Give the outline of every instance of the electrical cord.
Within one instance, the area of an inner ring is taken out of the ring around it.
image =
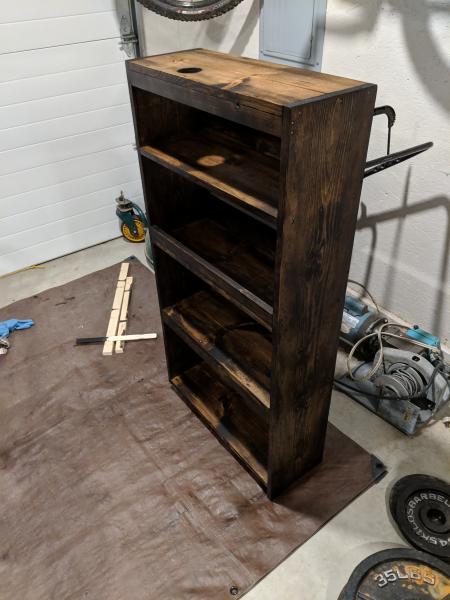
[[[436,365],[428,383],[424,388],[421,394],[404,396],[390,396],[381,394],[374,394],[366,391],[362,392],[359,392],[365,396],[381,400],[385,399],[388,400],[404,400],[408,401],[421,400],[427,400],[426,395],[431,386],[433,386],[433,397],[434,395],[434,381],[438,373],[440,373],[445,377],[447,386],[450,390],[450,383],[446,377],[447,371],[447,365],[440,360]],[[359,391],[349,384],[339,379],[334,379],[334,385],[343,387],[355,392]],[[433,405],[437,403],[434,401],[429,403]]]
[[[384,363],[384,344],[383,337],[389,337],[402,340],[422,348],[427,349],[439,356],[429,381],[419,395],[412,393],[418,389],[417,382],[412,378],[410,374],[403,370],[390,374],[410,391],[410,395],[404,396],[391,396],[383,395],[380,389],[380,394],[374,394],[364,391],[365,396],[381,400],[385,399],[390,400],[394,399],[411,401],[420,400],[428,401],[429,409],[436,405],[434,384],[437,374],[440,373],[444,376],[447,386],[450,390],[450,384],[449,369],[443,359],[442,349],[424,343],[405,336],[386,331],[384,330],[391,326],[402,329],[408,329],[410,327],[396,323],[388,322],[379,326],[377,330],[365,336],[353,345],[347,357],[347,370],[350,378],[356,382],[360,382],[370,380],[373,375],[377,372]],[[379,349],[378,358],[368,373],[361,377],[356,376],[357,369],[353,370],[351,366],[351,361],[357,349],[366,341],[375,337],[378,339]],[[348,282],[359,286],[365,293],[372,302],[378,312],[380,312],[378,304],[374,297],[364,284],[350,278]],[[338,379],[335,379],[335,386],[338,385],[354,392],[357,392],[354,387]],[[433,401],[427,400],[427,392],[432,388]]]
[[[377,302],[374,297],[365,285],[358,281],[353,279],[348,279],[348,282],[356,285],[360,287],[365,293],[372,302],[377,310],[377,312],[380,312],[380,310]]]
[[[425,398],[422,396],[415,397],[409,396],[401,396],[399,397],[380,394],[376,394],[364,391],[360,391],[356,389],[349,384],[342,381],[338,379],[335,379],[334,382],[335,387],[339,387],[341,386],[353,392],[359,393],[365,396],[365,397],[369,397],[380,400],[404,400],[408,401],[419,400]]]
[[[442,356],[442,350],[414,339],[389,332],[384,331],[387,327],[392,326],[399,328],[409,329],[409,327],[395,323],[389,322],[381,325],[376,331],[366,335],[355,343],[351,349],[347,357],[347,370],[350,378],[356,381],[362,381],[369,380],[379,369],[383,363],[384,359],[384,351],[383,336],[386,336],[402,340],[415,345],[438,353]],[[378,357],[369,372],[361,377],[356,377],[351,365],[351,361],[356,351],[362,343],[377,336],[379,347]]]
[[[394,396],[390,395],[376,394],[365,391],[359,391],[347,383],[339,380],[334,380],[334,386],[338,388],[343,387],[354,393],[359,393],[364,396],[380,400],[401,400],[413,402],[419,400],[424,400],[428,401],[430,410],[436,404],[431,402],[423,395],[413,396]]]

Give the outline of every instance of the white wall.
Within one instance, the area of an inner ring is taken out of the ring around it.
[[[245,0],[231,11],[217,18],[211,20],[195,22],[181,22],[168,19],[141,7],[141,16],[143,24],[144,36],[143,49],[147,55],[200,47],[251,57],[258,58],[259,50],[259,0]]]
[[[435,143],[434,148],[410,161],[367,179],[363,186],[361,209],[350,274],[368,285],[382,305],[412,322],[417,322],[442,337],[450,337],[450,275],[449,254],[450,232],[450,5],[448,1],[427,0],[328,0],[327,19],[322,71],[370,81],[378,84],[377,105],[392,104],[397,112],[397,121],[393,129],[393,151],[431,140]],[[369,158],[385,152],[385,117],[379,116],[374,121]]]
[[[398,116],[393,131],[392,149],[396,150],[430,140],[434,141],[435,147],[417,158],[366,180],[362,192],[361,207],[350,275],[368,285],[384,307],[412,322],[416,322],[445,338],[450,336],[450,267],[449,263],[450,217],[450,3],[446,0],[328,0],[327,18],[322,71],[373,82],[379,85],[377,104],[393,104]],[[245,0],[234,11],[215,20],[191,24],[174,22],[143,10],[146,54],[151,54],[195,47],[204,47],[254,57],[258,57],[259,35],[259,0]],[[385,153],[385,117],[379,116],[374,121],[369,158]]]

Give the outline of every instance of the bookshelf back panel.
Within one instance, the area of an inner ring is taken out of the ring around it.
[[[205,186],[217,189],[243,203],[252,206],[274,219],[279,202],[281,142],[279,138],[227,120],[133,87],[133,94],[135,119],[143,125],[138,127],[138,144],[141,153],[155,161],[161,163],[175,171],[182,172],[187,176],[202,181]]]
[[[165,140],[170,136],[180,136],[185,131],[189,131],[194,135],[205,130],[215,132],[221,142],[233,144],[237,147],[244,147],[258,152],[263,155],[279,160],[281,142],[278,136],[266,133],[245,125],[240,124],[221,117],[139,88],[132,87],[136,119],[143,125],[139,128],[139,145],[154,144]]]
[[[276,243],[276,232],[271,228],[255,220],[216,198],[205,190],[185,181],[179,176],[148,160],[144,165],[146,176],[152,183],[152,192],[149,199],[149,213],[150,221],[186,247],[221,271],[271,306],[273,302]]]
[[[231,448],[264,483],[267,479],[268,439],[268,424],[267,420],[251,411],[236,392],[224,385],[206,363],[200,362],[176,376],[171,378],[171,382],[186,402],[202,419],[221,441]]]

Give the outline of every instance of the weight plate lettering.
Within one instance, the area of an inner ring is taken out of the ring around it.
[[[450,485],[440,479],[426,475],[411,475],[402,478],[394,485],[390,497],[390,511],[401,533],[410,544],[419,549],[432,554],[446,561],[450,561]]]
[[[434,557],[413,549],[398,548],[382,551],[370,556],[360,563],[353,572],[347,584],[339,596],[339,600],[450,600],[450,566]]]

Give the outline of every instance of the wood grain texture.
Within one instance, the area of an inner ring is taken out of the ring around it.
[[[359,81],[273,63],[228,55],[204,49],[198,49],[132,60],[128,64],[129,69],[178,85],[189,90],[201,91],[224,97],[227,92],[232,92],[246,101],[247,106],[280,115],[281,107],[290,105],[299,101],[320,97],[325,94],[345,91],[364,84]],[[195,73],[183,73],[178,70],[187,67],[195,67],[201,69]]]
[[[368,143],[376,91],[374,87],[286,110],[284,117],[284,145],[282,159],[282,195],[280,204],[279,241],[276,270],[277,276],[274,310],[274,355],[271,406],[270,462],[269,494],[274,495],[305,473],[322,459],[339,333]]]
[[[127,326],[127,322],[126,321],[122,321],[118,323],[117,331],[117,335],[120,336],[125,334]],[[116,354],[123,354],[125,342],[119,340],[115,342],[115,348],[114,350]]]
[[[170,139],[158,147],[147,145],[141,147],[140,151],[143,156],[160,164],[219,194],[226,196],[237,205],[241,204],[246,209],[261,213],[269,219],[275,220],[277,216],[278,184],[278,175],[279,167],[274,160],[250,150],[243,151],[237,148],[231,148],[216,141],[195,134],[190,136]]]
[[[273,306],[242,285],[241,277],[234,278],[228,275],[221,269],[221,265],[215,266],[215,263],[205,258],[156,226],[152,226],[150,230],[152,243],[200,278],[222,295],[270,331],[272,328]],[[249,287],[253,289],[253,280],[247,280]],[[269,274],[273,278],[273,271]]]
[[[250,290],[258,297],[268,304],[272,306],[274,290],[275,241],[269,236],[265,236],[263,231],[259,231],[259,239],[251,239],[250,232],[246,235],[238,230],[225,226],[216,219],[203,218],[195,221],[177,229],[173,232],[173,236],[185,245],[217,267],[224,273],[235,280],[243,287]]]
[[[267,486],[267,465],[268,427],[267,420],[259,418],[248,409],[237,394],[222,384],[217,378],[215,373],[204,363],[195,366],[171,380],[173,387],[186,403],[201,419],[220,441],[255,478],[265,490]]]
[[[106,333],[107,337],[116,335],[119,322],[120,309],[112,309],[110,315],[110,317]],[[103,347],[102,354],[105,356],[109,356],[113,354],[114,350],[114,342],[110,341],[106,341]]]
[[[131,61],[127,64],[147,210],[149,215],[169,377],[181,396],[249,471],[272,499],[322,459],[338,337],[376,90],[374,85],[288,67],[197,50]],[[218,376],[221,386],[242,400],[241,405],[260,418],[268,419],[263,460],[264,476],[254,462],[249,447],[260,448],[260,430],[253,430],[251,417],[233,429],[224,426],[205,368]],[[199,73],[179,73],[178,68],[199,66]]]
[[[118,279],[118,281],[125,281],[128,275],[129,267],[129,263],[125,262],[121,264],[121,267]]]
[[[198,278],[187,269],[185,269],[175,260],[152,243],[152,249],[155,267],[155,272],[161,318],[164,309],[203,289],[204,285]],[[170,379],[197,363],[199,357],[186,346],[180,342],[180,338],[163,322],[163,336],[167,361],[167,368]]]
[[[267,133],[279,136],[281,132],[281,112],[279,108],[274,111],[259,110],[241,98],[237,99],[236,95],[232,92],[215,90],[214,94],[205,93],[204,87],[198,91],[185,85],[179,85],[175,82],[156,77],[149,76],[147,70],[143,73],[133,69],[133,63],[127,63],[128,77],[133,89],[152,93],[203,111],[226,118],[232,121],[246,125]]]
[[[133,102],[137,121],[142,124],[138,131],[137,142],[141,155],[201,186],[240,208],[275,226],[279,188],[279,173],[280,139],[274,136],[259,132],[167,99],[132,88]]]
[[[120,310],[122,305],[123,297],[125,289],[125,281],[118,281],[116,291],[114,296],[112,309]]]
[[[272,357],[272,347],[269,334],[262,327],[251,321],[240,311],[210,291],[201,291],[163,310],[163,322],[173,330],[205,360],[212,366],[224,381],[245,397],[250,399],[249,405],[257,411],[264,414],[270,407],[270,377]]]

